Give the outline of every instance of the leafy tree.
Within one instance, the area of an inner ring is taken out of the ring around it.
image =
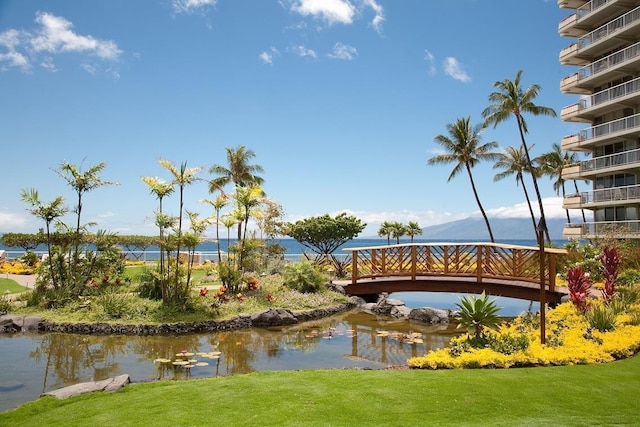
[[[423,234],[423,230],[417,222],[412,222],[410,221],[407,225],[405,231],[406,235],[410,236],[410,237],[412,244],[414,240],[414,236],[418,236]]]
[[[143,251],[157,243],[157,239],[151,236],[137,235],[122,235],[117,237],[117,244],[122,246],[130,253],[136,251]],[[138,259],[143,255],[138,255],[134,254],[134,258]]]
[[[449,176],[447,182],[448,182],[464,170],[467,172],[477,204],[481,212],[487,227],[491,242],[495,242],[488,218],[481,203],[476,189],[471,170],[475,165],[484,160],[494,161],[496,158],[496,154],[490,150],[497,148],[498,144],[494,141],[485,144],[481,144],[481,133],[484,129],[483,125],[473,127],[470,123],[471,117],[457,119],[454,123],[447,125],[449,136],[441,135],[436,136],[434,141],[441,145],[447,153],[435,156],[428,160],[428,164],[443,164],[454,163],[456,164]]]
[[[228,196],[221,194],[214,200],[203,199],[201,201],[210,205],[214,208],[215,213],[215,217],[214,222],[216,226],[216,243],[217,249],[218,263],[221,263],[221,253],[219,239],[220,239],[219,232],[219,226],[221,222],[220,218],[220,214],[222,209],[228,202]]]
[[[172,194],[175,190],[172,183],[168,183],[164,180],[160,178],[148,176],[140,178],[147,186],[151,194],[156,196],[158,200],[158,208],[157,215],[163,216],[163,199]],[[159,226],[160,265],[160,269],[161,275],[164,275],[165,268],[164,263],[164,232],[166,228],[161,226],[164,221],[160,218],[156,218],[156,222]]]
[[[540,85],[534,84],[525,89],[521,88],[520,81],[523,70],[519,70],[513,81],[506,79],[494,83],[495,92],[492,92],[489,96],[490,105],[481,113],[485,120],[484,125],[487,126],[493,124],[494,128],[499,124],[505,121],[513,115],[516,119],[523,149],[525,153],[529,170],[533,183],[539,206],[541,218],[541,223],[546,226],[546,222],[542,200],[538,186],[535,171],[531,159],[525,137],[528,132],[527,124],[523,116],[525,113],[537,116],[542,115],[547,116],[556,117],[556,113],[551,107],[539,106],[533,102],[540,90]],[[549,233],[547,228],[546,233],[546,238],[550,241]]]
[[[387,221],[383,221],[385,222],[382,222],[378,231],[378,236],[387,238],[387,243],[389,246],[392,232],[393,232],[392,227],[392,223]]]
[[[36,249],[39,244],[44,243],[48,243],[42,238],[42,234],[16,233],[5,233],[0,236],[0,241],[4,246],[11,247],[18,247],[22,248],[26,251],[31,251]]]
[[[533,225],[534,235],[536,232],[537,226],[534,213],[532,208],[531,203],[523,176],[524,173],[529,173],[529,166],[527,162],[526,157],[521,147],[517,148],[509,145],[502,153],[496,153],[497,160],[493,167],[495,169],[500,169],[504,170],[494,176],[494,183],[515,174],[516,180],[516,185],[522,184],[522,186],[529,210]]]
[[[333,217],[326,214],[321,216],[305,218],[294,223],[289,223],[286,228],[286,234],[314,252],[324,256],[328,256],[345,243],[356,237],[367,226],[354,216],[350,216],[345,213],[341,213]]]

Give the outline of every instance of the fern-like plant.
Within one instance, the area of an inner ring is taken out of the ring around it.
[[[327,277],[318,270],[314,265],[307,261],[302,261],[286,265],[283,273],[285,285],[290,288],[297,290],[304,293],[310,293],[319,291],[323,285],[327,283]]]

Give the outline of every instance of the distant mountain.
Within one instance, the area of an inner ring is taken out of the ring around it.
[[[485,222],[482,218],[468,218],[461,220],[455,221],[423,228],[423,234],[419,237],[424,239],[461,240],[487,240],[489,237]],[[530,218],[490,218],[489,220],[495,240],[535,240],[537,237],[534,231],[532,222]],[[565,219],[547,219],[547,227],[549,231],[551,240],[563,240],[562,231],[566,223]]]

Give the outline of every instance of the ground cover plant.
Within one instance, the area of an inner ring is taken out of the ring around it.
[[[28,289],[25,287],[20,285],[13,280],[5,278],[0,278],[0,295],[7,294],[18,293],[26,291]]]
[[[536,368],[477,370],[321,370],[270,372],[187,381],[164,381],[129,385],[116,393],[93,393],[62,400],[42,398],[0,415],[0,425],[21,426],[45,425],[50,426],[79,426],[102,425],[133,426],[145,425],[164,426],[206,425],[259,426],[272,425],[285,426],[422,425],[480,425],[484,426],[545,425],[637,425],[637,397],[640,392],[640,358],[634,358],[607,364]]]

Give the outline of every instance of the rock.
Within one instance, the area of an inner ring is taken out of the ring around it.
[[[350,298],[349,296],[348,302],[356,307],[360,308],[367,304],[365,300],[361,297],[357,296],[351,296]]]
[[[426,307],[411,310],[408,317],[412,320],[416,320],[427,323],[449,323],[449,312],[446,310],[437,309]]]
[[[5,332],[12,333],[24,331],[37,331],[43,322],[42,318],[35,316],[2,315],[0,318],[0,332]]]
[[[117,377],[95,382],[85,382],[44,393],[42,396],[52,396],[58,399],[64,399],[81,394],[99,391],[106,391],[111,392],[116,391],[123,387],[130,382],[129,376],[126,373]]]
[[[252,315],[251,320],[253,326],[263,327],[278,326],[294,324],[298,322],[295,316],[289,310],[278,308],[271,309]]]
[[[397,306],[393,306],[390,312],[390,316],[397,318],[407,318],[412,310],[404,305]]]

